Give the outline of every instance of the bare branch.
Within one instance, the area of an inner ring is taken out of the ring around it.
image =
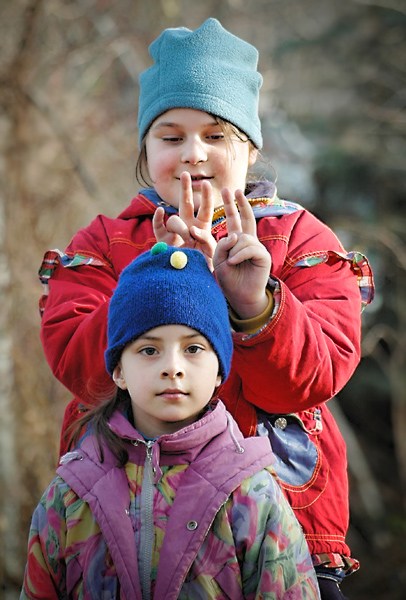
[[[367,460],[350,423],[345,415],[336,399],[328,401],[328,405],[346,442],[349,457],[348,466],[354,477],[357,483],[358,490],[366,511],[370,518],[377,519],[384,514],[384,504],[377,484],[370,469]]]
[[[20,91],[24,96],[47,120],[51,126],[55,134],[61,143],[73,166],[75,172],[90,196],[97,199],[98,195],[98,186],[87,170],[81,158],[79,153],[56,114],[46,102],[44,98],[39,92],[27,91]]]
[[[9,72],[14,78],[19,79],[21,73],[24,68],[28,55],[30,42],[35,32],[35,23],[40,11],[43,1],[44,0],[31,0],[28,4],[25,10],[24,24],[21,37],[18,45],[16,54],[12,63],[9,68]]]
[[[355,3],[365,5],[378,7],[396,11],[402,14],[406,14],[405,4],[403,0],[353,0]]]
[[[357,222],[355,223],[348,220],[341,220],[341,219],[335,222],[335,228],[340,228],[347,231],[355,233],[361,237],[381,244],[392,252],[399,266],[406,271],[406,245],[401,238],[386,227],[375,226]]]

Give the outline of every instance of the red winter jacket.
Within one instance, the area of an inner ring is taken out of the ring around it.
[[[257,220],[258,237],[272,255],[270,286],[274,287],[275,308],[270,322],[255,335],[233,333],[235,348],[230,376],[221,389],[220,395],[246,435],[265,434],[269,434],[274,450],[280,457],[280,477],[282,486],[303,528],[312,553],[338,553],[345,556],[351,555],[345,540],[348,523],[348,487],[345,443],[330,412],[324,403],[331,398],[347,383],[358,363],[360,354],[360,338],[361,288],[366,304],[372,299],[372,277],[366,260],[359,254],[347,254],[331,230],[300,206],[279,200],[271,191],[267,200],[253,202]],[[40,302],[42,317],[41,337],[47,359],[54,374],[76,396],[66,411],[63,430],[77,418],[79,404],[94,404],[114,386],[104,366],[108,303],[122,269],[156,242],[151,221],[158,201],[153,190],[143,190],[116,219],[99,216],[87,227],[76,234],[64,254],[52,250],[45,255],[40,276],[47,289]],[[218,240],[227,234],[225,219],[219,218],[213,225],[212,233]],[[287,448],[296,448],[296,456],[285,456]],[[283,419],[274,424],[279,415],[289,415]],[[61,453],[67,448],[62,440]]]

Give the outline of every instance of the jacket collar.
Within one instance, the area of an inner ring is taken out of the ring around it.
[[[161,467],[178,464],[190,464],[214,438],[213,452],[217,451],[216,439],[223,434],[228,435],[229,443],[234,444],[237,453],[241,447],[239,442],[244,438],[234,420],[227,412],[222,401],[218,399],[211,403],[211,410],[207,411],[200,419],[174,433],[160,436],[151,444],[152,450],[152,464],[156,473],[155,478],[157,482],[162,474]],[[144,438],[131,424],[121,412],[116,411],[109,421],[110,428],[122,438],[132,442],[132,447],[129,451],[129,460],[135,459],[134,455],[137,451],[137,447],[146,443]],[[224,437],[220,443],[224,446]]]
[[[157,193],[154,188],[147,188],[141,190],[126,209],[119,214],[119,218],[124,219],[130,219],[153,214],[158,206],[163,206],[167,215],[177,214],[177,209],[163,201]],[[253,208],[255,213],[260,199],[263,199],[267,206],[275,203],[280,210],[282,204],[285,209],[284,214],[288,204],[291,210],[286,212],[292,212],[293,205],[296,210],[301,207],[293,203],[287,203],[278,199],[276,187],[272,182],[266,181],[259,181],[257,182],[249,182],[246,187],[246,192],[247,198],[253,202]]]

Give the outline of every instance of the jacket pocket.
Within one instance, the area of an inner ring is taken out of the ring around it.
[[[189,572],[188,576],[183,584],[178,596],[178,600],[188,600],[192,599],[209,600],[245,600],[241,588],[241,575],[239,566],[237,562],[229,562],[222,566],[218,564],[218,570],[213,568],[215,564],[210,564],[211,575],[206,573],[194,578],[193,572]],[[212,573],[217,570],[216,574]]]
[[[115,567],[105,541],[99,533],[95,536],[90,536],[88,540],[83,544],[77,543],[80,550],[76,556],[71,558],[67,565],[67,597],[71,600],[82,598],[85,600],[100,598],[119,599],[121,596],[120,587]]]
[[[324,460],[319,441],[319,437],[323,429],[321,408],[315,408],[293,414],[268,414],[258,411],[258,435],[268,435],[275,457],[274,467],[286,496],[294,509],[303,509],[314,503],[318,499],[325,489],[328,481],[329,467],[326,460]]]
[[[235,600],[244,600],[244,598],[241,587],[240,576],[241,578],[240,571],[237,564],[233,563],[234,564],[226,564],[220,572],[214,577],[216,583],[224,594],[220,596],[215,596],[216,598]]]

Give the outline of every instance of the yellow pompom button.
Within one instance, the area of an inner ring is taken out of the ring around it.
[[[180,251],[177,251],[173,252],[170,258],[170,262],[172,266],[176,269],[182,269],[186,266],[187,262],[187,256],[184,252]]]

